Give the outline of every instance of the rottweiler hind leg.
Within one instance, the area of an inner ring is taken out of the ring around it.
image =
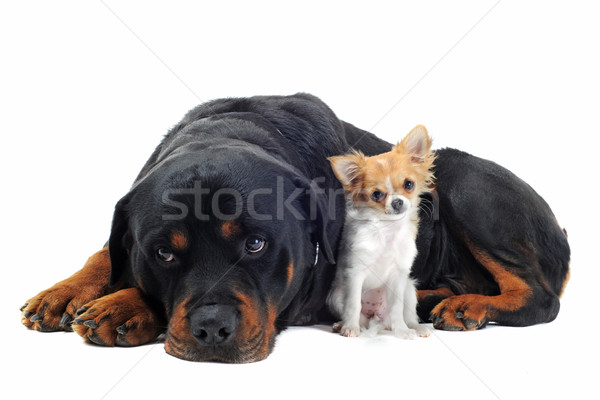
[[[106,294],[109,290],[110,260],[107,246],[90,257],[83,268],[68,278],[41,292],[27,301],[21,309],[22,313],[22,322],[27,328],[45,332],[63,330],[70,331],[72,322],[76,315],[76,311],[85,304]]]
[[[473,330],[481,328],[491,321],[504,325],[525,326],[553,320],[557,316],[559,305],[558,296],[545,286],[544,282],[538,282],[536,276],[530,273],[532,267],[520,269],[507,265],[500,260],[494,258],[482,249],[471,244],[467,244],[475,259],[487,270],[491,273],[500,290],[500,294],[495,296],[488,296],[476,294],[466,294],[447,298],[441,301],[431,312],[431,319],[435,328],[446,330]]]

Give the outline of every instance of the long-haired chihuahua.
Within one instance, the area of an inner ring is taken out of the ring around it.
[[[420,326],[416,312],[417,300],[415,282],[410,276],[411,267],[417,254],[416,239],[419,221],[418,213],[421,193],[431,191],[434,178],[432,170],[435,156],[431,149],[432,142],[425,128],[419,124],[389,152],[370,157],[356,151],[350,154],[329,158],[335,175],[344,187],[347,200],[347,210],[335,280],[327,300],[330,310],[342,320],[333,325],[333,329],[348,337],[358,336],[362,329],[368,334],[375,334],[382,329],[391,330],[395,336],[410,339],[429,336],[430,332],[426,327]]]

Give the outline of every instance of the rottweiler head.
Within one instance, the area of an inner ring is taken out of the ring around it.
[[[165,349],[170,354],[183,359],[198,361],[249,362],[264,359],[273,350],[275,335],[287,325],[289,308],[297,308],[299,293],[315,278],[311,276],[316,257],[333,262],[333,256],[325,233],[328,217],[327,196],[286,162],[271,155],[259,146],[231,141],[207,144],[193,143],[180,147],[148,172],[116,206],[109,246],[112,267],[111,284],[122,281],[139,288],[163,308],[169,321],[165,341]],[[279,319],[285,309],[286,320]]]

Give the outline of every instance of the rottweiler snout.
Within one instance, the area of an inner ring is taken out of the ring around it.
[[[235,334],[238,323],[238,312],[235,306],[212,304],[202,306],[195,310],[190,317],[190,322],[192,333],[201,346],[218,346],[226,344]]]

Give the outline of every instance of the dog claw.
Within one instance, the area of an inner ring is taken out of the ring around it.
[[[128,333],[129,329],[125,325],[121,325],[117,327],[116,330],[119,334],[124,335]]]
[[[477,328],[479,324],[478,321],[477,321],[473,319],[465,319],[464,322],[463,322],[467,330],[471,330]]]
[[[33,314],[35,315],[31,316],[30,321],[32,322],[36,322],[44,320],[42,316],[38,314]]]
[[[68,313],[65,313],[61,319],[59,323],[59,326],[65,327],[69,326],[73,319]]]
[[[88,308],[86,307],[82,307],[80,308],[76,311],[76,315],[78,316],[82,314],[87,311]]]
[[[25,303],[21,308],[20,306],[20,311],[23,311],[28,305],[28,303]]]
[[[458,312],[455,314],[455,318],[458,319],[463,319],[464,317],[464,313],[462,312]]]
[[[98,345],[105,346],[107,346],[107,344],[101,337],[94,333],[89,336],[88,337],[89,340],[94,343]],[[91,321],[87,321],[85,322],[89,322]]]
[[[465,329],[461,326],[450,324],[444,324],[439,327],[440,328],[447,331],[462,331]]]
[[[98,328],[98,324],[94,321],[93,320],[90,320],[83,322],[83,325],[88,327],[92,329],[94,329]]]
[[[25,311],[24,313],[23,311],[23,317],[25,318],[29,318],[33,313],[29,311]]]
[[[72,323],[72,325],[80,325],[84,323],[82,322],[84,322],[82,318],[76,318]]]
[[[115,342],[118,346],[125,347],[131,347],[131,345],[122,335],[118,335],[115,340]]]

